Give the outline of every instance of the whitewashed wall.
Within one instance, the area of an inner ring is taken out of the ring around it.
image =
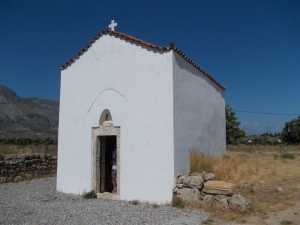
[[[224,91],[222,90],[206,76],[195,68],[175,52],[173,52],[173,69],[174,77],[173,81],[174,101],[174,151],[175,175],[189,171],[189,149],[195,149],[200,152],[215,155],[225,151],[226,146],[225,115],[225,108]]]
[[[121,199],[131,200],[136,199],[154,202],[171,201],[174,175],[173,109],[172,52],[158,53],[108,35],[105,35],[98,40],[83,56],[68,68],[62,71],[61,76],[60,114],[59,129],[58,160],[57,190],[68,193],[80,194],[84,191],[90,191],[92,175],[91,142],[91,127],[98,126],[100,115],[104,109],[109,109],[112,115],[114,126],[121,126],[121,150],[120,159],[121,163],[120,176]]]

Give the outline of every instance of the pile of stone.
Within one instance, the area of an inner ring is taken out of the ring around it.
[[[13,182],[31,179],[35,178],[51,176],[56,175],[57,163],[57,156],[52,156],[48,154],[43,155],[35,154],[25,154],[19,155],[13,154],[4,156],[0,154],[0,183]]]
[[[215,177],[213,173],[201,173],[203,174],[195,173],[190,173],[186,174],[181,174],[176,177],[176,186],[174,189],[174,194],[181,198],[186,202],[193,204],[201,204],[204,206],[213,207],[220,210],[231,210],[237,212],[244,212],[251,207],[251,203],[247,199],[240,195],[234,193],[234,184],[221,181],[215,181],[213,180]]]

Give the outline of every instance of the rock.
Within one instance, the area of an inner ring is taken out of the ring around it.
[[[6,169],[2,169],[1,171],[1,175],[5,176],[8,172]]]
[[[225,197],[224,199],[220,199],[220,200],[214,202],[215,204],[215,208],[219,210],[221,210],[228,211],[230,208],[228,202],[228,201]]]
[[[283,192],[283,189],[279,187],[280,188],[276,188],[277,191],[279,192]]]
[[[204,183],[204,187],[202,191],[205,193],[209,194],[224,195],[233,195],[234,193],[234,184],[230,183],[227,183],[223,181],[206,181],[208,182]]]
[[[214,196],[214,202],[215,208],[219,210],[223,210],[228,211],[230,208],[228,203],[228,199],[229,197],[225,195],[218,195]]]
[[[202,174],[200,173],[188,173],[187,176],[201,176],[202,178]]]
[[[4,161],[5,159],[4,155],[2,154],[0,154],[0,161]]]
[[[48,154],[46,155],[48,159],[52,159],[52,155]]]
[[[5,161],[0,161],[0,166],[5,166]]]
[[[203,192],[201,192],[200,199],[203,200],[204,196],[208,195],[207,194]]]
[[[11,177],[7,177],[6,182],[12,182],[14,180],[14,176],[9,176]]]
[[[177,184],[177,186],[176,184],[177,188],[181,189],[182,187],[183,189],[183,184]]]
[[[205,173],[203,176],[204,183],[205,182],[209,180],[213,180],[215,177],[216,176],[212,173]]]
[[[183,199],[185,202],[192,203],[192,204],[199,203],[200,199],[200,191],[197,189],[184,188],[182,189],[178,189],[177,192],[177,196]]]
[[[19,162],[24,162],[25,160],[25,156],[22,155],[19,160]]]
[[[188,176],[184,178],[183,182],[183,186],[189,188],[195,189],[195,188],[200,190],[200,188],[201,190],[204,184],[204,180],[203,182],[202,176],[198,175],[191,175],[193,176]]]
[[[176,184],[183,184],[183,181],[186,176],[181,174],[182,175],[178,175],[176,178]]]
[[[211,206],[213,202],[213,196],[211,195],[205,195],[203,198],[202,204],[205,206]]]
[[[25,174],[26,179],[32,179],[33,175],[31,174],[27,174],[29,173]]]
[[[251,203],[247,199],[240,195],[234,195],[229,198],[228,197],[228,202],[230,209],[236,212],[245,212],[249,207],[250,209]]]
[[[16,182],[21,181],[24,179],[20,176],[16,176],[18,177],[15,177],[14,181]]]
[[[177,194],[178,188],[176,186],[173,191],[174,194]]]
[[[113,122],[111,121],[104,121],[103,124],[104,127],[112,127],[113,126]]]
[[[26,173],[24,172],[20,172],[20,176],[23,176],[24,177]]]
[[[6,177],[0,177],[0,184],[3,183],[7,182],[6,181]]]

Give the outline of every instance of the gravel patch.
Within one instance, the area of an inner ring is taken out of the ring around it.
[[[55,191],[56,185],[56,177],[53,177],[15,183],[6,183],[0,185],[0,224],[91,224],[116,225],[120,224],[124,225],[145,224],[154,224],[177,225],[181,224],[194,225],[199,225],[204,220],[208,219],[208,214],[202,211],[193,209],[179,209],[168,206],[164,206],[154,207],[153,205],[142,203],[134,205],[126,201],[118,201],[103,199],[84,199],[80,196],[60,193]]]

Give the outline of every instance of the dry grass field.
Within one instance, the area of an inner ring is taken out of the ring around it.
[[[203,171],[215,173],[215,180],[221,180],[235,184],[236,189],[236,193],[240,194],[250,200],[253,208],[243,215],[230,212],[219,211],[215,209],[205,209],[212,213],[212,216],[222,219],[233,221],[241,223],[250,224],[251,217],[256,217],[262,221],[268,219],[273,215],[294,205],[300,202],[300,145],[296,146],[284,146],[285,153],[282,154],[279,152],[280,146],[257,146],[238,145],[236,146],[229,146],[225,154],[214,158],[200,154],[191,151],[190,158],[191,172],[201,172]],[[261,224],[257,222],[253,224]]]
[[[32,153],[47,154],[51,154],[52,156],[56,156],[57,154],[57,145],[28,145],[24,146],[9,144],[0,144],[0,154],[19,154]]]

